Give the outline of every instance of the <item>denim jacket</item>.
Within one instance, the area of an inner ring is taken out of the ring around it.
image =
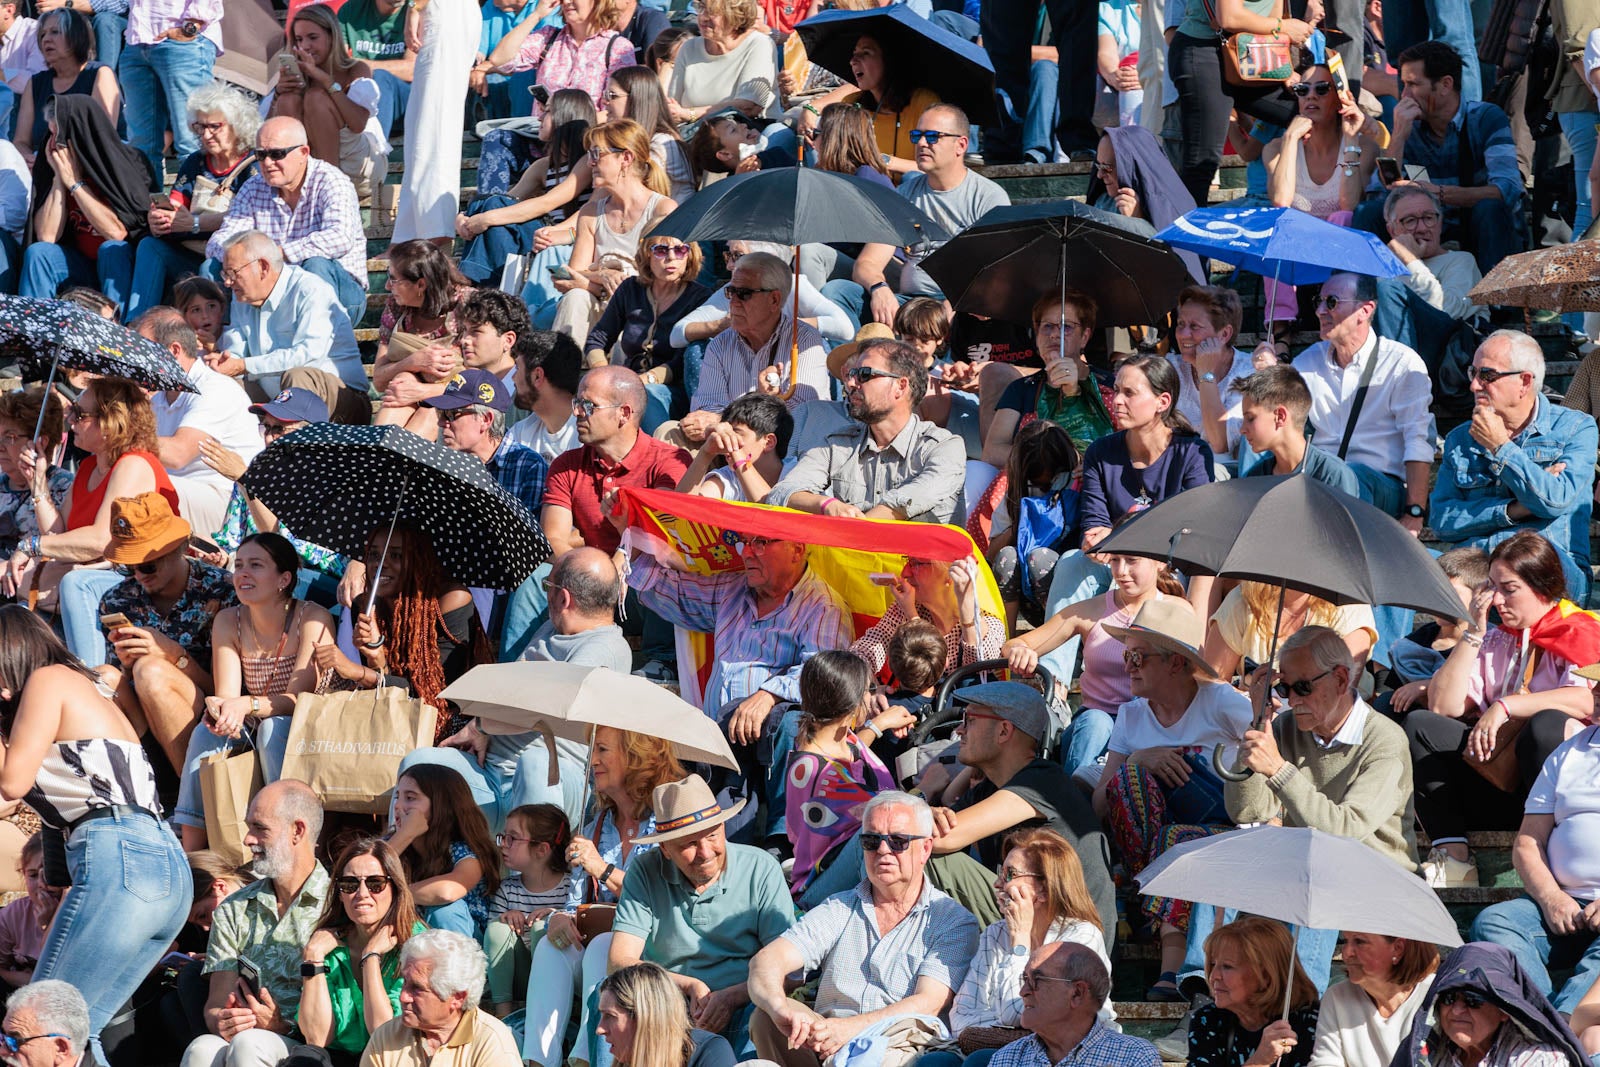
[[[1443,459],[1430,502],[1430,525],[1445,542],[1477,545],[1489,551],[1522,528],[1543,534],[1562,555],[1574,599],[1580,601],[1588,587],[1589,533],[1598,435],[1595,420],[1588,414],[1553,404],[1540,394],[1534,416],[1526,428],[1492,454],[1471,437],[1470,424],[1459,425],[1446,439]],[[1507,516],[1510,504],[1520,501],[1533,515],[1518,523]],[[1547,471],[1560,462],[1566,468],[1556,475]]]

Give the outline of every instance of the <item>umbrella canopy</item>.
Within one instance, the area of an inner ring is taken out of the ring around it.
[[[536,518],[504,490],[477,458],[444,448],[396,426],[351,426],[322,422],[281,437],[257,455],[240,482],[299,537],[354,558],[362,557],[370,534],[398,520],[429,534],[444,571],[462,584],[492,589],[516,589],[551,552]]]
[[[1134,231],[1121,216],[1071,201],[994,208],[924,260],[921,267],[938,283],[957,309],[1019,323],[1029,322],[1033,303],[1041,296],[1070,287],[1092,296],[1098,305],[1097,324],[1111,326],[1163,323],[1179,293],[1192,281],[1184,261],[1168,246]]]
[[[737,763],[719,727],[711,718],[669,691],[645,679],[601,667],[543,661],[485,664],[473,668],[439,694],[455,703],[463,715],[479,717],[481,729],[490,734],[514,734],[540,729],[555,737],[589,743],[593,728],[603,726],[654,736],[671,742],[679,759],[737,769]]]
[[[932,90],[942,101],[960,106],[974,123],[985,125],[998,121],[993,64],[984,49],[946,30],[898,3],[866,11],[829,10],[801,22],[796,27],[811,62],[853,84],[854,74],[849,59],[859,37],[870,36],[881,45],[885,57],[894,57],[912,86]]]
[[[1467,295],[1477,304],[1549,310],[1561,312],[1600,311],[1600,240],[1588,240],[1514,255],[1501,260]]]
[[[1415,874],[1356,839],[1309,829],[1263,825],[1178,844],[1138,874],[1141,893],[1230,908],[1314,929],[1353,931],[1416,940],[1454,948],[1462,943],[1456,923],[1431,887]]]
[[[1464,607],[1433,558],[1408,531],[1386,513],[1298,472],[1287,476],[1241,478],[1194,487],[1143,512],[1099,544],[1097,551],[1174,561],[1187,572],[1258,581],[1308,592],[1337,604],[1399,605],[1447,618],[1461,617]]]
[[[1406,275],[1409,271],[1378,237],[1364,231],[1335,225],[1293,208],[1241,208],[1219,206],[1196,208],[1156,234],[1157,240],[1294,286],[1319,284],[1339,270],[1379,277]]]
[[[894,190],[854,177],[812,168],[786,167],[732,176],[689,198],[651,230],[651,235],[674,237],[686,242],[725,239],[768,241],[782,244],[874,242],[905,246],[948,240],[950,235]]]
[[[149,389],[199,392],[168,350],[125,327],[77,305],[62,300],[19,297],[0,297],[0,362],[18,361],[27,375],[52,373],[54,367],[128,378]]]

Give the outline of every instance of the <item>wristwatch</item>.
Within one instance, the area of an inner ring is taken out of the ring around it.
[[[1426,518],[1427,512],[1423,506],[1414,503],[1406,506],[1403,510],[1403,514],[1407,517],[1420,518]]]
[[[186,670],[190,662],[187,654],[182,654],[175,663],[176,668],[181,671]]]
[[[344,90],[342,83],[335,81],[330,84],[330,91],[337,92],[343,92]]]
[[[1028,947],[1024,945],[1013,945],[1011,949],[1011,954],[1015,957],[1024,958],[1030,955]]]
[[[303,980],[312,978],[321,975],[325,975],[329,973],[329,966],[325,963],[315,963],[308,961],[302,961],[300,968],[300,975]]]

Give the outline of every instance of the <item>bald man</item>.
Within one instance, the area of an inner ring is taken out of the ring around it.
[[[352,323],[360,321],[366,307],[366,241],[355,187],[336,165],[311,157],[305,128],[299,120],[281,116],[264,121],[256,136],[258,171],[234,196],[226,219],[207,244],[208,260],[201,272],[220,282],[220,262],[226,240],[245,230],[261,230],[280,246],[285,260],[323,279],[333,288]]]

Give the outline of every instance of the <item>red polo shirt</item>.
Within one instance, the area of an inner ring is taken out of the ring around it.
[[[587,445],[561,453],[550,466],[542,504],[565,507],[572,513],[574,526],[587,545],[611,553],[619,547],[620,535],[601,509],[601,499],[611,489],[623,486],[674,490],[692,461],[687,451],[640,432],[633,447],[620,462],[610,462],[592,446]]]

